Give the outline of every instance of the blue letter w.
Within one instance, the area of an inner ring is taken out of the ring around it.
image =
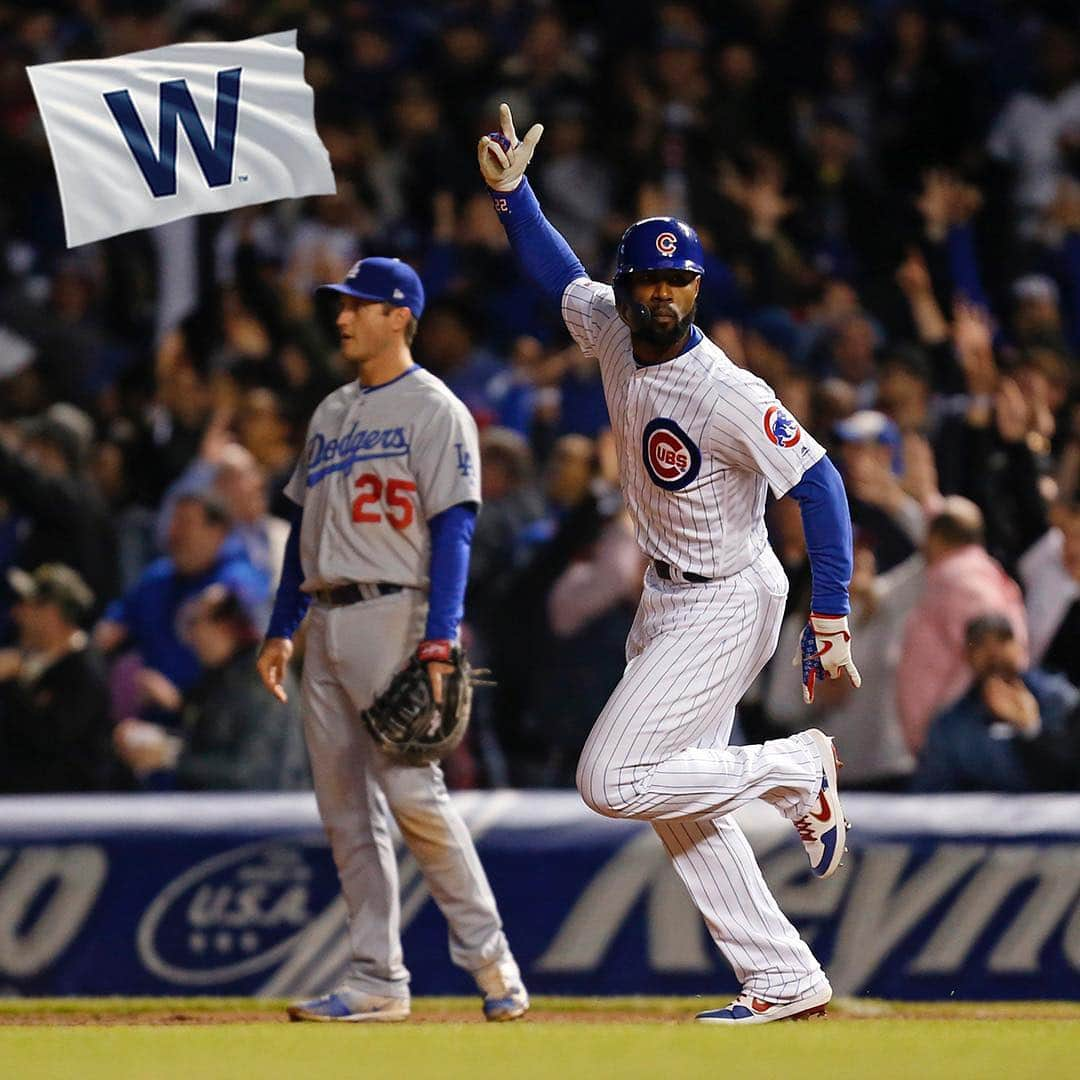
[[[208,185],[211,189],[231,182],[241,68],[220,71],[217,76],[217,89],[214,140],[212,146],[184,79],[164,81],[159,89],[159,153],[155,156],[145,129],[126,89],[105,93],[104,97],[154,197],[174,195],[177,189],[176,156],[178,115]]]

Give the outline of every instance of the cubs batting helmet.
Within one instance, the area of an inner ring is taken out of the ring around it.
[[[641,220],[626,229],[618,245],[614,282],[615,298],[620,315],[634,333],[642,332],[652,317],[648,307],[631,299],[628,287],[628,276],[634,273],[661,269],[689,271],[701,276],[704,272],[703,253],[700,241],[694,229],[681,220],[671,217],[654,217]]]
[[[640,220],[625,230],[618,247],[615,275],[616,281],[630,273],[659,269],[687,270],[702,276],[704,272],[702,245],[694,229],[681,220],[671,217],[655,217]]]

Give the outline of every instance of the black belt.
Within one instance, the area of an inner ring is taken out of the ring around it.
[[[354,583],[332,587],[313,591],[312,596],[321,603],[333,606],[349,605],[400,592],[404,587],[400,585],[380,582],[378,583]]]
[[[666,581],[671,581],[673,579],[671,566],[665,562],[658,559],[654,559],[653,564],[655,571],[660,578]],[[676,571],[680,578],[686,582],[698,584],[703,583],[707,583],[712,579],[689,572],[680,571]]]

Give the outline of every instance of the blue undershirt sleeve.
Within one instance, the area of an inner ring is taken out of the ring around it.
[[[497,215],[505,230],[512,249],[527,276],[538,285],[553,303],[560,304],[566,288],[572,281],[588,277],[586,270],[563,237],[544,217],[537,199],[526,179],[522,178],[518,187],[513,192],[500,192],[489,189]]]
[[[286,544],[282,571],[268,628],[266,634],[267,638],[279,637],[291,639],[304,617],[311,602],[311,596],[302,592],[300,587],[304,579],[300,556],[300,537],[303,508],[297,506]]]
[[[431,540],[430,585],[429,607],[425,635],[426,640],[455,640],[464,612],[464,599],[472,541],[477,511],[473,503],[460,503],[430,518],[428,524]]]
[[[812,577],[812,612],[825,615],[847,615],[850,610],[848,590],[853,568],[853,550],[850,514],[842,479],[829,459],[823,457],[804,473],[800,481],[787,492],[799,503]]]

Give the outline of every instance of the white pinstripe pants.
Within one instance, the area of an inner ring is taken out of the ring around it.
[[[752,747],[728,747],[736,705],[775,649],[788,585],[783,569],[769,547],[751,566],[736,575],[703,585],[664,582],[649,568],[642,598],[627,644],[627,669],[587,739],[578,768],[578,787],[586,803],[599,814],[650,820],[718,945],[746,990],[768,1000],[793,999],[825,984],[825,976],[811,952],[779,908],[762,877],[748,841],[728,814],[752,799],[763,798],[791,819],[805,812],[820,788],[821,762],[813,743],[802,734]]]

